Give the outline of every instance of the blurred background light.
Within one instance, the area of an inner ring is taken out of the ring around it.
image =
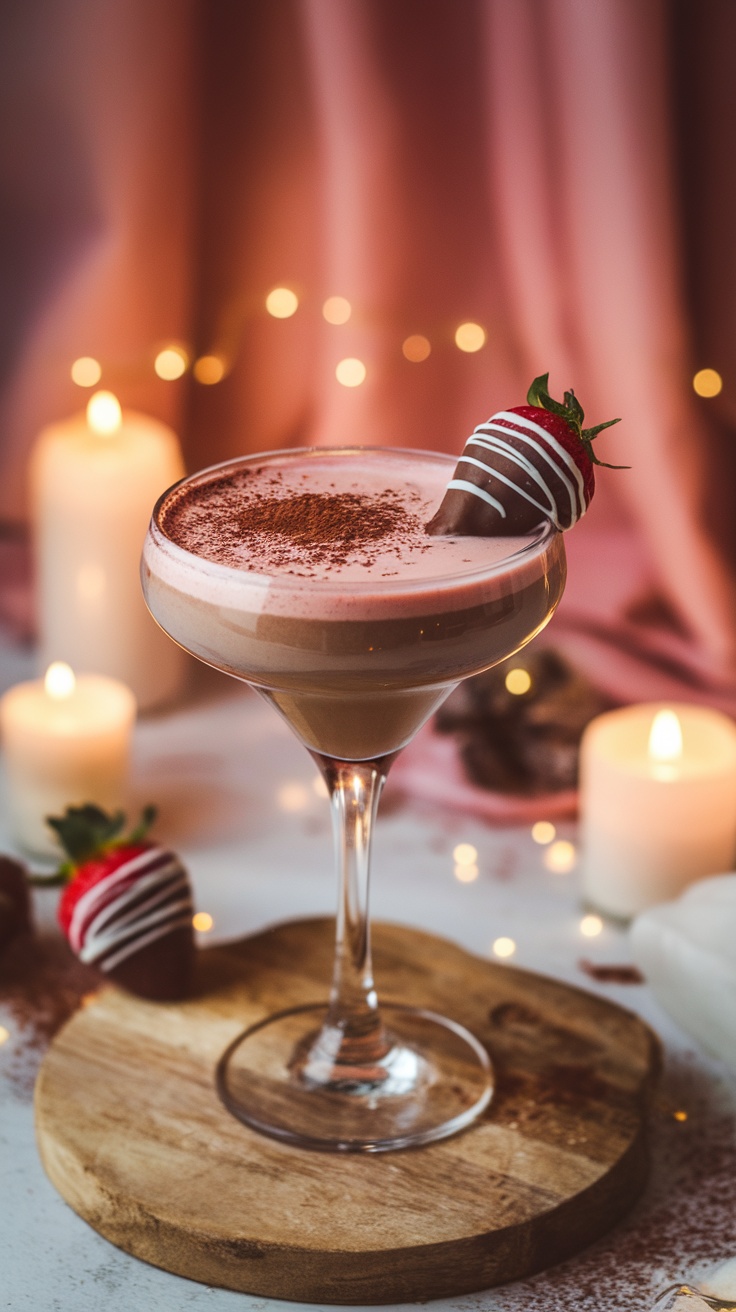
[[[154,369],[158,377],[167,381],[172,381],[181,377],[186,371],[189,361],[188,354],[183,348],[176,346],[169,346],[160,351],[157,355],[154,362]]]
[[[80,387],[89,387],[94,386],[99,382],[102,375],[102,370],[98,361],[92,357],[80,357],[73,362],[70,373],[73,382]]]
[[[484,329],[475,322],[465,322],[458,327],[455,333],[455,343],[460,350],[467,353],[473,353],[478,351],[485,345],[486,337]]]
[[[711,368],[705,368],[698,371],[693,378],[693,388],[698,395],[704,398],[711,398],[718,395],[722,391],[723,383],[721,376],[717,371]]]
[[[282,287],[274,288],[267,296],[265,304],[268,313],[274,317],[283,319],[291,317],[297,310],[299,303],[298,297],[292,290]]]
[[[351,318],[352,308],[350,302],[342,296],[334,296],[329,298],[323,303],[322,311],[324,319],[329,323],[335,325],[340,325],[345,323]]]
[[[205,385],[213,385],[219,383],[225,375],[225,363],[222,358],[214,354],[200,356],[193,365],[193,375],[198,382]]]
[[[335,373],[338,381],[345,387],[356,387],[362,384],[366,377],[366,367],[362,361],[356,358],[349,357],[339,362],[336,368]]]
[[[427,359],[431,352],[431,345],[428,339],[424,336],[419,334],[409,336],[405,339],[402,345],[402,352],[406,359],[412,362],[421,362]]]

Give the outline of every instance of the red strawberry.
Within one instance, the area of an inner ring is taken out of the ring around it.
[[[125,819],[121,812],[111,817],[92,804],[68,809],[64,816],[49,818],[48,823],[57,833],[71,860],[61,870],[70,881],[62,893],[58,910],[59,923],[80,960],[94,964],[129,991],[157,1000],[172,1000],[185,996],[189,988],[194,952],[192,895],[187,873],[175,855],[144,837],[155,815],[152,807],[145,811],[140,825],[126,838],[120,838]]]
[[[570,528],[586,511],[595,489],[594,464],[602,464],[594,454],[592,443],[601,431],[620,421],[614,420],[583,430],[584,411],[572,391],[565,392],[562,404],[552,399],[547,392],[548,374],[535,378],[527,397],[528,404],[496,413],[484,424],[479,425],[469,439],[439,509],[426,528],[431,535],[464,535],[487,536],[528,534],[548,518],[560,532]]]

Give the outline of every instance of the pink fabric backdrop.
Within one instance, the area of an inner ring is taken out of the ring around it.
[[[617,698],[700,697],[736,711],[734,542],[731,510],[733,385],[715,402],[698,401],[689,385],[695,367],[718,362],[718,333],[734,302],[714,291],[732,278],[731,266],[701,288],[696,338],[713,352],[704,359],[693,348],[691,283],[697,225],[676,164],[688,143],[714,216],[721,193],[697,146],[724,109],[705,73],[732,30],[724,0],[704,0],[697,25],[685,4],[678,29],[666,0],[285,0],[242,5],[233,0],[39,0],[38,5],[8,4],[0,17],[4,250],[0,264],[10,295],[0,346],[0,517],[15,522],[24,515],[26,458],[36,430],[84,402],[67,373],[76,355],[95,354],[122,400],[172,421],[181,430],[191,468],[247,450],[306,442],[362,441],[459,450],[472,427],[498,407],[521,402],[532,376],[549,368],[554,391],[574,385],[592,423],[620,414],[625,422],[600,440],[601,458],[632,465],[630,473],[602,471],[593,511],[569,537],[570,583],[551,635]],[[158,381],[151,370],[156,348],[167,339],[184,340],[197,352],[222,349],[232,361],[229,376],[216,387]],[[301,295],[300,311],[290,320],[271,320],[262,307],[267,290],[285,283]],[[453,329],[468,318],[486,326],[488,344],[474,356],[456,350]],[[687,39],[689,91],[700,107],[683,118],[676,95],[677,51]],[[368,365],[365,385],[347,390],[335,381],[336,361],[352,354]],[[349,324],[331,327],[320,314],[328,295],[345,295],[355,307]],[[405,361],[400,344],[412,332],[428,336],[433,352],[422,365]]]

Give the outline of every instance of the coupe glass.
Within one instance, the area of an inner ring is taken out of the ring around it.
[[[252,685],[279,711],[314,759],[329,789],[340,887],[334,967],[329,998],[322,1006],[292,1007],[252,1026],[229,1047],[218,1066],[218,1090],[227,1107],[251,1128],[296,1145],[321,1150],[377,1152],[435,1141],[465,1128],[485,1110],[493,1093],[493,1073],[489,1056],[475,1036],[451,1019],[397,1002],[378,1005],[371,964],[368,894],[371,838],[381,789],[394,758],[458,683],[510,656],[538,632],[551,616],[565,586],[563,537],[546,524],[530,538],[495,547],[495,558],[434,576],[406,579],[400,570],[357,581],[254,572],[244,565],[219,564],[177,544],[167,529],[167,512],[205,483],[264,469],[278,478],[301,475],[329,488],[335,472],[352,475],[357,488],[377,477],[389,488],[435,485],[438,502],[456,464],[452,457],[382,448],[305,448],[254,456],[207,469],[168,489],[155,507],[144,550],[142,577],[147,604],[158,623],[176,642],[203,661]]]

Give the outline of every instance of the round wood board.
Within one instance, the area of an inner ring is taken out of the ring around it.
[[[36,1091],[37,1137],[45,1170],[64,1198],[90,1225],[123,1250],[169,1271],[213,1285],[281,1299],[342,1304],[400,1303],[471,1292],[533,1273],[581,1249],[612,1226],[638,1197],[646,1178],[645,1116],[660,1053],[656,1038],[641,1020],[613,1004],[545,977],[478,959],[445,940],[395,925],[374,926],[375,973],[383,997],[423,1004],[465,1023],[488,1046],[496,1065],[497,1087],[491,1108],[474,1127],[451,1139],[427,1147],[375,1155],[313,1153],[283,1145],[249,1130],[226,1111],[215,1093],[214,1070],[220,1054],[243,1027],[280,1008],[323,997],[331,966],[333,922],[314,920],[281,925],[250,939],[200,952],[197,996],[182,1006],[145,1003],[108,986],[59,1033],[44,1061]]]

